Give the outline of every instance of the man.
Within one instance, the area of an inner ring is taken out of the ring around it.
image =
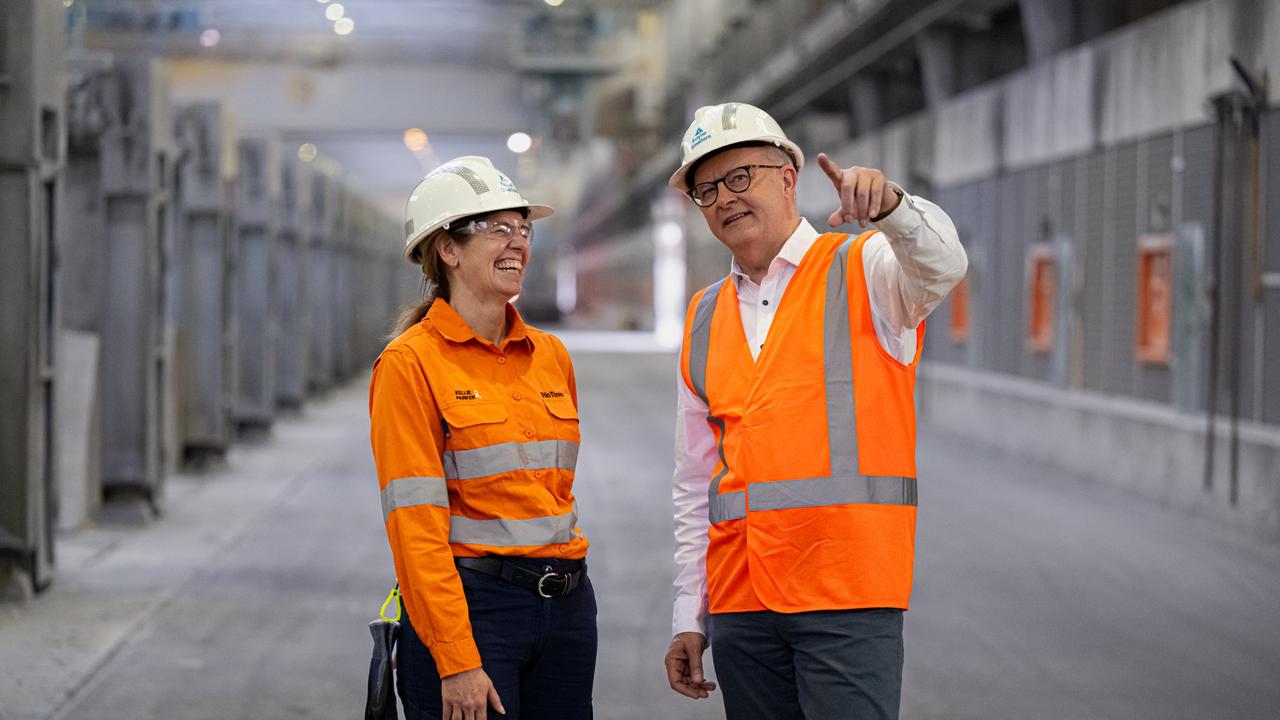
[[[702,656],[709,636],[729,720],[897,718],[903,661],[902,618],[910,594],[916,512],[914,381],[925,318],[965,274],[968,262],[949,217],[937,206],[907,193],[874,168],[841,168],[821,153],[818,162],[839,193],[841,207],[827,219],[832,227],[847,223],[877,227],[856,237],[818,233],[796,209],[796,183],[805,156],[766,112],[745,103],[728,103],[699,109],[682,142],[682,164],[668,184],[691,195],[712,232],[734,255],[729,276],[695,295],[689,307],[680,368],[674,480],[676,567],[673,639],[665,660],[671,688],[691,698],[706,698],[715,687],[703,673]]]

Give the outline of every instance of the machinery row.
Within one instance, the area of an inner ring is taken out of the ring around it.
[[[217,462],[238,439],[266,431],[282,412],[297,411],[310,396],[363,371],[382,345],[398,307],[413,295],[416,279],[397,254],[399,225],[347,186],[337,171],[284,152],[280,136],[237,132],[230,110],[216,102],[175,103],[161,63],[96,56],[63,60],[65,14],[59,3],[24,0],[5,3],[0,18],[16,43],[0,48],[0,216],[6,235],[0,246],[0,335],[6,348],[0,362],[0,587],[44,589],[53,577],[55,529],[71,529],[95,517],[141,521],[163,510],[165,478],[177,470]]]

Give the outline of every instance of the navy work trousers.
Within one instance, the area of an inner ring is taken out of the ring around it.
[[[473,632],[484,670],[493,683],[506,711],[505,717],[489,707],[488,717],[506,720],[589,720],[592,716],[592,692],[597,649],[596,602],[592,586],[585,576],[581,585],[567,596],[546,599],[501,579],[466,568],[459,568]],[[439,720],[442,716],[441,682],[433,658],[413,629],[409,616],[404,612],[397,653],[397,689],[408,720]],[[538,572],[548,565],[559,571],[566,562],[552,559],[520,559],[521,563]]]
[[[877,609],[826,611],[786,614],[769,611],[716,614],[710,619],[711,647],[728,720],[896,720],[899,715],[903,661],[903,610]]]

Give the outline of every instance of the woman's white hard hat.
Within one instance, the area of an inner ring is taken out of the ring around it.
[[[550,206],[529,203],[520,193],[512,181],[494,166],[488,158],[480,156],[463,156],[448,161],[431,171],[411,192],[405,210],[405,240],[404,257],[410,262],[414,262],[418,246],[432,233],[439,229],[448,229],[453,222],[466,217],[509,209],[526,209],[530,221],[550,216],[554,211]]]

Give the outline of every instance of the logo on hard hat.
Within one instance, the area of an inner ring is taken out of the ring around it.
[[[698,127],[695,132],[690,144],[690,150],[694,149],[704,142],[710,139],[711,135],[702,128]]]

